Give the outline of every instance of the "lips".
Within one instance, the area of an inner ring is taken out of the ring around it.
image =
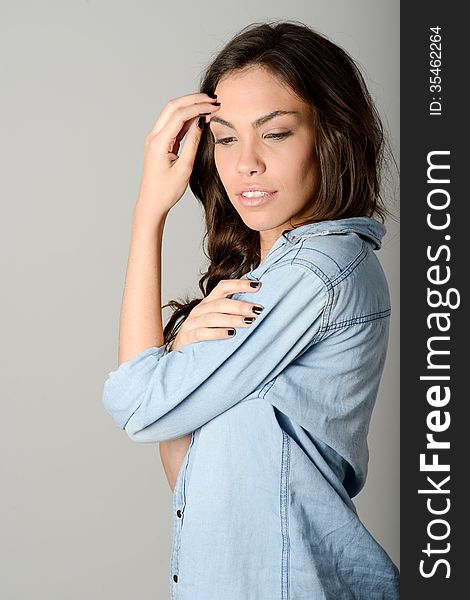
[[[238,196],[241,204],[248,207],[252,207],[261,206],[267,203],[275,196],[276,192],[270,192],[266,194],[259,197],[245,197],[241,194]],[[253,189],[248,191],[254,191]]]
[[[236,194],[240,196],[243,192],[255,191],[266,192],[271,194],[276,192],[276,190],[260,186],[261,185],[256,185],[252,185],[239,187],[236,191]]]

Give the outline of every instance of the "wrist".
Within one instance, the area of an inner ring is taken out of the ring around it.
[[[155,207],[155,200],[150,201],[143,197],[139,197],[134,207],[133,214],[133,227],[144,227],[148,229],[158,230],[163,228],[169,211]]]

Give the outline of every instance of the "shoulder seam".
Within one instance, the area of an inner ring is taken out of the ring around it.
[[[304,244],[303,239],[294,257],[284,259],[280,259],[274,264],[269,266],[260,276],[260,278],[265,274],[286,265],[297,265],[314,274],[322,281],[328,292],[339,284],[351,274],[367,256],[369,251],[369,244],[363,240],[360,251],[342,271],[332,279],[317,265],[311,261],[308,261],[299,257],[298,256]]]
[[[296,266],[309,273],[314,273],[316,280],[320,280],[326,293],[326,296],[321,313],[321,317],[322,321],[318,331],[311,342],[314,343],[318,343],[328,330],[330,315],[332,310],[334,299],[334,287],[325,273],[319,269],[310,268],[314,265],[306,265],[298,259],[294,258],[276,263],[267,269],[259,278],[260,281],[266,274],[286,265]]]
[[[328,292],[329,292],[332,287],[332,282],[328,276],[317,266],[312,263],[308,263],[297,257],[303,245],[303,239],[295,256],[284,260],[280,260],[267,268],[260,277],[261,278],[266,274],[286,265],[294,265],[302,268],[303,270],[308,271],[314,274],[321,280]]]

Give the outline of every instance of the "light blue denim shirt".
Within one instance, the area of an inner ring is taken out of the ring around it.
[[[172,600],[394,600],[399,598],[399,569],[361,522],[351,499],[365,484],[368,461],[367,435],[386,355],[391,307],[387,282],[374,250],[379,248],[386,228],[373,218],[357,217],[306,224],[281,234],[261,264],[244,277],[263,282],[260,291],[234,293],[231,298],[260,304],[266,307],[249,328],[238,328],[234,337],[192,343],[175,352],[165,352],[164,347],[149,347],[111,372],[104,385],[103,404],[115,422],[135,442],[152,443],[177,438],[192,432],[192,439],[180,469],[173,493],[173,544],[169,582]]]

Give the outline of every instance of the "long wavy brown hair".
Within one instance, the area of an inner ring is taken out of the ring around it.
[[[200,92],[213,95],[219,81],[223,77],[252,66],[262,67],[289,87],[299,98],[312,106],[317,138],[316,149],[319,160],[320,178],[319,189],[311,208],[313,217],[291,227],[319,221],[360,216],[373,216],[382,222],[389,213],[381,195],[381,175],[384,159],[384,127],[358,66],[350,55],[323,35],[300,22],[290,20],[249,24],[224,46],[201,76]],[[199,144],[189,185],[193,194],[201,203],[205,212],[206,229],[208,268],[199,281],[199,287],[204,298],[210,293],[220,280],[241,277],[260,264],[260,233],[247,227],[231,203],[216,170],[213,154],[213,138],[209,128],[205,126]],[[202,298],[191,299],[187,296],[181,301],[172,300],[161,308],[171,307],[173,313],[164,328],[165,345],[167,350],[185,319]]]

